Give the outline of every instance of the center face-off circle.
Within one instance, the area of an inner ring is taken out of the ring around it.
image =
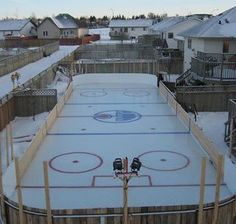
[[[94,170],[98,168],[102,165],[103,161],[101,157],[95,154],[84,152],[71,152],[69,153],[65,153],[54,157],[50,160],[49,164],[50,168],[56,171],[61,173],[76,174],[89,172]]]
[[[150,94],[148,91],[142,90],[128,90],[123,93],[125,96],[135,97],[139,97],[151,95]]]
[[[103,91],[83,91],[85,92],[81,92],[80,95],[84,97],[102,97],[107,95],[107,92]]]
[[[150,170],[159,171],[177,171],[185,168],[189,165],[190,161],[188,157],[186,155],[172,151],[162,151],[156,150],[158,151],[152,151],[146,152],[138,156],[138,157],[142,163],[142,166]]]
[[[132,122],[140,119],[141,117],[141,115],[139,113],[131,111],[117,110],[111,110],[109,111],[105,111],[97,113],[93,116],[94,119],[101,122],[112,123],[123,123]]]

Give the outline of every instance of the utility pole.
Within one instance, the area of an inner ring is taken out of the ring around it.
[[[118,177],[123,183],[123,224],[127,224],[129,223],[128,208],[128,184],[129,180],[133,177],[138,177],[138,172],[140,169],[142,164],[139,160],[139,158],[134,158],[130,167],[131,167],[131,171],[129,173],[128,168],[128,159],[127,157],[122,160],[121,158],[116,158],[114,162],[113,163],[113,169],[115,172],[115,177]]]

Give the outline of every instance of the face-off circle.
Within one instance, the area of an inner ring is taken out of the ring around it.
[[[172,151],[164,151],[159,150],[155,151],[152,151],[146,152],[138,156],[138,157],[142,163],[142,167],[144,167],[150,170],[159,171],[177,171],[185,168],[189,165],[190,161],[190,160],[186,155]]]
[[[150,95],[150,92],[143,90],[128,90],[123,93],[125,96],[134,97],[141,97]]]
[[[101,157],[95,154],[84,152],[71,152],[69,153],[65,153],[54,157],[50,160],[49,164],[50,168],[56,171],[61,173],[74,174],[84,173],[92,171],[98,168],[102,165],[103,161]]]
[[[102,97],[107,95],[107,92],[103,91],[83,91],[85,92],[81,92],[80,95],[84,97]]]
[[[138,120],[141,118],[141,114],[140,114],[136,112],[131,111],[117,110],[111,110],[109,111],[105,111],[97,113],[93,116],[94,119],[101,122],[110,123],[124,123],[133,122]]]

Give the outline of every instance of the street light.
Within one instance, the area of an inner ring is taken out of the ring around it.
[[[113,169],[115,172],[115,178],[118,178],[123,181],[123,224],[128,224],[128,184],[129,180],[133,177],[138,177],[138,172],[140,169],[142,165],[142,164],[139,159],[140,158],[134,158],[130,166],[131,170],[129,173],[128,168],[128,159],[127,157],[122,160],[121,158],[116,158],[113,162]]]

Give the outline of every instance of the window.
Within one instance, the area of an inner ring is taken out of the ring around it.
[[[74,31],[72,30],[71,29],[70,34],[74,34]]]
[[[168,39],[173,39],[174,35],[173,33],[168,33]]]
[[[223,43],[223,53],[229,53],[229,41],[225,40]]]
[[[124,29],[120,28],[120,32],[123,32],[123,30]]]
[[[192,47],[192,39],[188,39],[188,49],[191,49]]]
[[[43,37],[48,36],[48,31],[43,31],[43,36],[45,36]]]
[[[135,31],[135,28],[133,27],[130,29],[133,31]]]
[[[112,31],[114,31],[114,28],[111,28]]]
[[[146,27],[143,27],[143,31],[146,31]]]
[[[128,32],[128,28],[126,27],[124,28],[124,32],[128,33],[126,32]]]

